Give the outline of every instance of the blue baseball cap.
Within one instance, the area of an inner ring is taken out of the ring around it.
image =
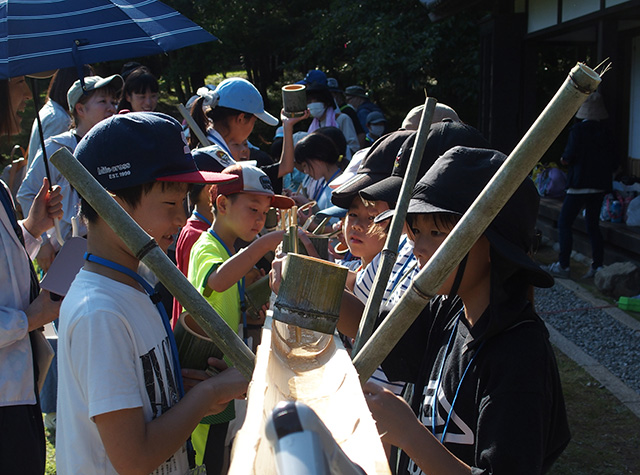
[[[165,114],[153,112],[134,112],[115,115],[100,122],[89,131],[78,144],[74,155],[92,175],[105,189],[114,191],[156,181],[164,181],[194,183],[222,183],[237,180],[236,176],[225,174],[198,170],[179,122]]]
[[[218,105],[254,115],[268,125],[275,126],[279,123],[278,119],[265,111],[263,98],[257,88],[252,83],[242,78],[235,77],[228,78],[219,83],[215,91],[219,95]]]

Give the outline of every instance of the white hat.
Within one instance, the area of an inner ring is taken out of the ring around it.
[[[367,154],[370,147],[367,147],[356,152],[353,156],[347,167],[342,174],[329,183],[329,187],[332,189],[337,189],[343,184],[351,180],[356,174],[363,159]]]

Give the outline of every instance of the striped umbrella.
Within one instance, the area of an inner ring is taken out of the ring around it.
[[[176,11],[157,0],[0,0],[0,80],[69,66],[158,54],[191,45],[215,40],[215,37]]]

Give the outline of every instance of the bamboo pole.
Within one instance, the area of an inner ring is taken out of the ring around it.
[[[599,74],[582,63],[578,63],[571,71],[565,81],[551,101],[452,231],[415,279],[410,287],[355,358],[353,362],[359,373],[361,382],[365,383],[394,347],[427,303],[435,294],[446,278],[450,275],[532,169],[588,96],[597,89],[601,79]]]
[[[197,124],[189,112],[184,105],[179,103],[177,107],[179,111],[187,123],[189,127],[193,132],[196,136],[196,137],[203,147],[212,145],[204,133]]]
[[[62,148],[51,156],[51,161],[70,183],[87,201],[132,251],[136,257],[144,262],[186,309],[206,333],[244,376],[250,380],[254,365],[255,356],[237,335],[198,292],[158,246],[154,239],[141,229],[137,224],[112,198],[107,192],[73,156],[66,148]]]
[[[352,358],[356,356],[370,337],[373,331],[375,322],[379,311],[390,275],[397,258],[399,242],[402,232],[412,191],[416,182],[437,101],[433,98],[427,97],[406,173],[400,192],[396,209],[385,245],[381,253],[380,265],[377,270],[373,285],[373,290],[370,294],[361,318],[352,353]]]

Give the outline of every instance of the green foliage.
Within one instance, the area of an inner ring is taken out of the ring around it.
[[[400,0],[393,2],[370,0],[359,2],[343,2],[334,0],[323,10],[316,12],[310,38],[296,49],[296,59],[291,63],[292,67],[304,70],[317,67],[338,78],[341,85],[361,84],[368,88],[387,111],[406,110],[424,101],[424,88],[430,95],[456,108],[468,122],[468,115],[475,115],[478,84],[478,48],[476,14],[462,14],[438,23],[431,23],[425,8],[414,0]]]

